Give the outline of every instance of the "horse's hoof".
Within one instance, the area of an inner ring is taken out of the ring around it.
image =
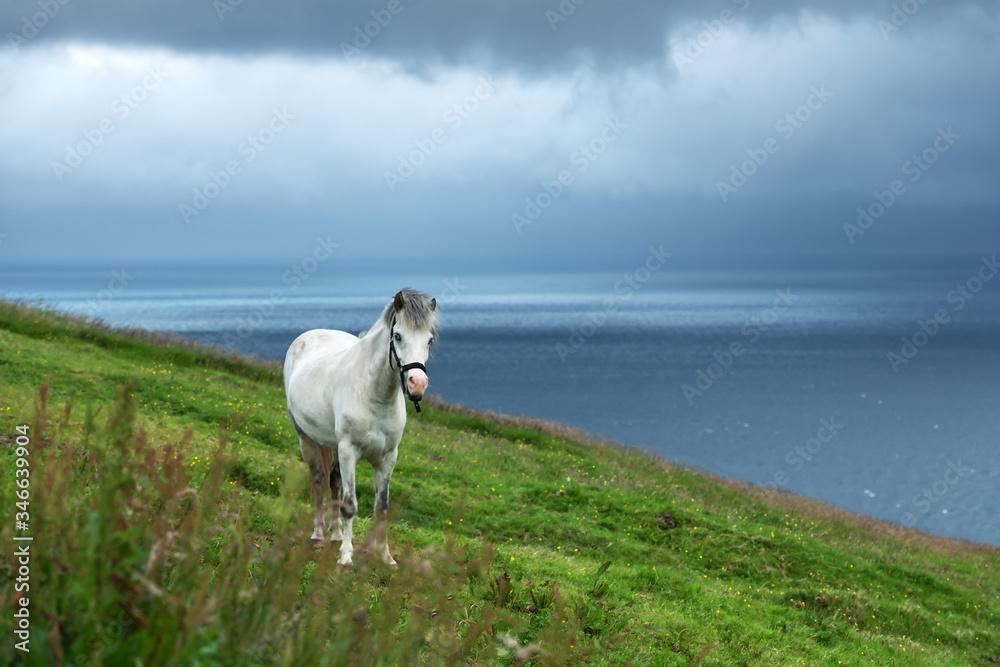
[[[348,567],[352,567],[353,563],[351,555],[344,555],[342,554],[338,561],[338,565]]]
[[[324,541],[324,534],[322,530],[315,530],[310,538],[314,541]]]
[[[343,533],[339,530],[331,534],[329,542],[343,542]]]

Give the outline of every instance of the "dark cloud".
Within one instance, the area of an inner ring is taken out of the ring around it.
[[[580,266],[619,265],[651,243],[667,243],[680,256],[714,257],[740,253],[831,254],[851,258],[872,254],[971,253],[1000,247],[997,225],[1000,136],[994,117],[1000,94],[994,74],[999,66],[997,3],[771,1],[602,2],[587,0],[552,31],[544,11],[559,11],[559,2],[400,0],[401,10],[360,55],[395,59],[399,66],[345,64],[340,45],[390,2],[312,4],[214,0],[148,3],[18,0],[0,4],[0,35],[22,32],[24,18],[40,25],[16,55],[0,50],[0,178],[0,252],[10,259],[242,258],[297,257],[318,235],[333,234],[347,258],[397,261],[403,257],[523,266],[557,254]],[[275,107],[289,107],[296,122],[193,220],[182,220],[177,209],[239,153],[240,142],[267,122]],[[595,137],[610,116],[620,116],[631,129],[521,234],[511,220]],[[908,164],[951,126],[961,137],[918,181],[905,180],[906,193],[859,238],[844,232],[895,180],[912,178]],[[687,68],[664,77],[658,68],[675,66],[663,40],[686,42],[727,9],[751,28],[730,30]],[[384,176],[442,126],[448,138],[410,179],[391,191]],[[780,149],[735,192],[722,199],[718,187],[771,137],[781,138]],[[114,131],[68,176],[51,166],[88,139],[103,118],[114,119]],[[113,104],[163,64],[170,73],[127,118],[115,114]],[[495,74],[499,88],[456,128],[444,114]],[[881,35],[879,22],[892,20],[893,5],[918,9],[896,33]],[[787,138],[775,122],[801,110],[811,119]],[[816,85],[836,94],[814,113],[802,107]],[[443,64],[431,78],[410,76],[420,65]]]
[[[583,62],[610,66],[662,59],[666,34],[676,27],[716,20],[725,9],[749,24],[759,24],[807,11],[847,18],[863,16],[874,23],[891,15],[894,2],[862,0],[628,0],[372,0],[349,2],[237,0],[97,0],[8,0],[0,5],[0,23],[6,35],[30,36],[27,45],[53,40],[76,40],[164,47],[181,51],[243,53],[274,51],[301,54],[339,54],[368,23],[374,38],[358,37],[359,54],[400,60],[412,65],[439,62],[453,64],[473,58],[487,59],[496,65],[548,70]],[[996,12],[996,2],[976,1],[922,4],[920,0],[908,0],[927,21],[940,11],[959,11],[960,6],[974,6]],[[385,27],[372,22],[379,18]]]

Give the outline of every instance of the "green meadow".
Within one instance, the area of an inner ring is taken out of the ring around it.
[[[393,569],[366,557],[365,543],[374,525],[371,468],[359,464],[355,566],[338,567],[336,545],[313,545],[306,471],[285,408],[280,366],[140,331],[118,331],[23,304],[0,303],[0,541],[0,626],[4,634],[0,662],[36,665],[956,665],[1000,665],[1000,549],[913,531],[846,512],[804,497],[736,483],[541,421],[480,412],[431,400],[420,415],[410,410],[390,493]],[[21,598],[28,598],[30,653],[14,648]],[[14,550],[30,543],[29,590],[15,590],[20,570]],[[17,507],[21,479],[30,479],[28,505]],[[16,531],[15,514],[27,510],[28,531]],[[26,431],[29,444],[19,454],[17,435]],[[29,475],[18,474],[17,458],[27,459]]]

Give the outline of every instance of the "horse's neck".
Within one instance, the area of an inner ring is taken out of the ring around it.
[[[360,341],[366,345],[369,359],[368,376],[369,390],[373,398],[383,403],[390,403],[396,399],[395,393],[400,391],[398,371],[394,371],[389,364],[389,330],[380,324],[371,330]]]

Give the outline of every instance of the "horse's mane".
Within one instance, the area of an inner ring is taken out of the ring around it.
[[[436,302],[428,295],[412,288],[407,287],[400,291],[405,304],[403,310],[397,313],[394,306],[394,300],[389,302],[383,311],[380,319],[387,328],[391,327],[394,317],[409,329],[424,330],[429,331],[432,335],[436,335],[439,323],[439,314],[436,308]]]

